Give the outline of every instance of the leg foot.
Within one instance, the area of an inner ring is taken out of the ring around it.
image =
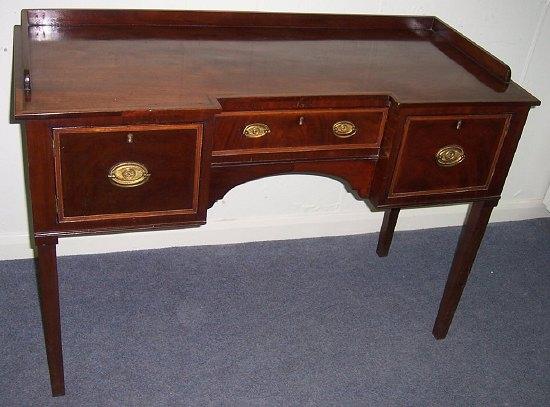
[[[376,251],[379,257],[385,257],[388,255],[394,232],[400,210],[399,208],[393,208],[385,211]]]
[[[438,314],[432,332],[436,339],[445,339],[460,299],[485,231],[493,208],[497,204],[497,200],[473,203],[470,209],[465,223],[462,230],[440,304]]]
[[[38,262],[38,272],[37,274],[43,327],[50,378],[51,388],[53,396],[60,396],[65,394],[62,349],[59,302],[58,281],[56,259],[56,244],[37,244]]]

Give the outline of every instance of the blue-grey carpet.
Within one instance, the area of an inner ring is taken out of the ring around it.
[[[326,238],[65,257],[59,259],[60,285],[67,396],[51,398],[35,284],[34,263],[30,260],[0,262],[0,406],[470,406],[550,406],[550,218],[490,225],[446,341],[434,341],[431,330],[460,228],[449,228],[397,233],[388,259],[375,256],[377,234]]]

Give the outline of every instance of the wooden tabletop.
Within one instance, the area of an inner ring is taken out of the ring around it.
[[[175,25],[111,25],[107,24],[73,25],[50,24],[23,25],[15,29],[15,70],[22,71],[24,63],[30,66],[33,91],[25,96],[20,73],[15,71],[15,118],[29,118],[56,115],[101,113],[114,114],[126,111],[220,109],[218,99],[227,97],[345,95],[378,95],[405,104],[458,103],[515,103],[538,104],[537,100],[515,83],[505,81],[472,54],[467,55],[467,50],[436,30],[377,25],[374,29],[320,27],[267,26],[261,27]],[[501,61],[488,60],[493,65]]]

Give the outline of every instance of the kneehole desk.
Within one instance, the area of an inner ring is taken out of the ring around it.
[[[512,81],[509,67],[436,17],[114,10],[23,10],[21,24],[14,29],[13,113],[26,135],[34,239],[38,258],[38,281],[52,393],[57,396],[65,393],[56,258],[58,237],[137,230],[196,226],[206,222],[207,209],[235,186],[261,177],[290,173],[314,173],[338,178],[376,209],[385,211],[377,249],[378,256],[387,256],[400,208],[458,203],[472,203],[458,243],[433,330],[436,339],[445,338],[493,208],[497,203],[530,108],[541,102]]]

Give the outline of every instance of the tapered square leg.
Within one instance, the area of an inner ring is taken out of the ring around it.
[[[455,312],[459,302],[485,231],[492,211],[497,202],[497,200],[472,203],[465,223],[462,230],[440,304],[438,314],[433,329],[433,334],[436,339],[444,339],[447,334]]]
[[[37,275],[43,327],[50,378],[51,387],[53,396],[60,396],[65,394],[63,364],[60,320],[59,295],[56,256],[56,244],[37,244],[38,264],[38,271]]]
[[[379,234],[379,238],[377,247],[376,251],[379,257],[385,257],[388,255],[392,240],[396,224],[400,210],[399,208],[393,208],[385,211],[382,225],[381,230]]]

